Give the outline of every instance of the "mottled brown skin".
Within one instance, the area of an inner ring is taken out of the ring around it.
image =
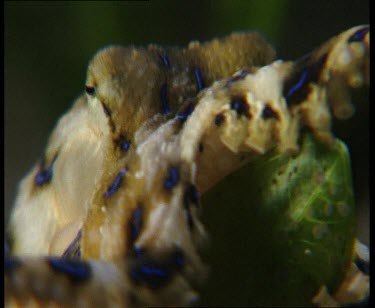
[[[360,86],[366,80],[369,34],[352,44],[349,39],[361,28],[351,28],[316,51],[306,60],[298,62],[275,62],[267,66],[274,58],[274,51],[259,35],[252,33],[233,34],[223,39],[202,44],[192,43],[186,49],[164,48],[152,45],[148,49],[136,48],[109,47],[96,54],[89,65],[86,86],[87,94],[79,98],[71,110],[59,122],[50,139],[43,164],[38,164],[22,182],[10,226],[10,231],[14,241],[13,251],[20,255],[62,255],[82,228],[82,236],[75,242],[84,260],[101,259],[103,263],[90,261],[91,275],[85,281],[73,286],[65,280],[56,279],[56,267],[51,272],[43,260],[35,259],[30,266],[9,266],[6,278],[7,305],[24,295],[23,300],[34,300],[39,304],[53,301],[59,303],[56,292],[62,291],[71,301],[65,305],[76,305],[80,299],[92,307],[98,304],[94,294],[102,294],[103,305],[115,304],[130,307],[153,305],[189,305],[196,299],[196,285],[207,275],[199,251],[205,233],[199,219],[198,197],[191,193],[192,186],[202,193],[253,157],[257,157],[276,147],[282,152],[297,151],[300,126],[307,125],[319,141],[328,142],[332,139],[330,128],[331,107],[335,115],[349,113],[340,107],[348,103],[339,94],[347,88]],[[320,65],[314,73],[290,98],[284,93],[294,87],[304,69],[311,69],[316,63]],[[143,267],[152,265],[169,278],[149,281],[149,277],[156,274],[142,274]],[[191,102],[195,109],[187,119],[182,120],[174,116],[186,110]],[[51,166],[52,176],[38,185],[35,179]],[[207,89],[198,93],[202,85],[197,81],[197,68]],[[240,77],[231,75],[241,69],[251,73]],[[39,268],[44,276],[39,285],[35,272]],[[339,59],[344,55],[351,59],[350,64]],[[120,147],[127,141],[129,148],[125,150]],[[165,97],[161,92],[166,85]]]
[[[235,33],[220,40],[216,39],[210,42],[201,44],[197,42],[191,43],[186,49],[172,48],[164,48],[151,44],[147,49],[139,48],[110,47],[99,52],[92,60],[89,66],[86,86],[95,87],[96,91],[96,96],[111,112],[111,117],[115,127],[114,134],[122,132],[132,137],[144,121],[163,111],[161,107],[160,94],[163,84],[167,85],[167,98],[173,115],[186,99],[195,97],[198,92],[197,83],[194,73],[194,68],[199,68],[204,84],[207,88],[215,81],[230,75],[240,69],[250,68],[254,66],[263,66],[274,60],[275,53],[271,46],[267,43],[256,33]],[[169,58],[170,68],[164,64],[162,59],[163,55]]]
[[[95,97],[110,110],[110,115],[108,120],[111,130],[109,138],[116,140],[121,135],[125,135],[132,143],[129,151],[125,155],[114,145],[113,149],[108,150],[106,161],[108,166],[104,168],[107,172],[103,174],[102,185],[97,189],[98,201],[91,202],[98,205],[91,208],[88,215],[89,222],[84,229],[84,242],[91,243],[87,239],[87,227],[99,233],[99,227],[106,218],[107,214],[101,212],[101,199],[113,178],[123,167],[128,166],[126,185],[132,191],[132,195],[136,195],[134,187],[142,188],[141,184],[132,183],[132,174],[137,168],[135,167],[137,159],[135,152],[138,145],[134,139],[135,134],[146,120],[163,113],[162,106],[160,99],[162,86],[166,83],[167,89],[166,98],[173,116],[176,112],[187,99],[195,97],[199,91],[194,73],[194,68],[199,68],[205,86],[210,86],[214,81],[230,75],[240,69],[266,65],[272,61],[275,55],[274,50],[257,33],[235,33],[225,38],[201,44],[197,42],[190,43],[187,49],[169,48],[165,49],[158,46],[152,45],[145,49],[113,47],[101,51],[94,57],[89,66],[86,86],[95,88]],[[100,258],[99,247],[95,239],[92,245],[83,245],[83,256]],[[134,209],[141,200],[127,200],[127,208]],[[124,255],[124,251],[118,246],[126,248],[126,244],[116,245],[116,256],[120,257]],[[120,225],[126,225],[129,218],[126,214]],[[167,57],[169,61],[169,67],[163,63],[162,57]],[[113,164],[113,160],[117,160],[119,164]],[[122,239],[126,243],[126,235]],[[162,118],[159,123],[166,120]]]

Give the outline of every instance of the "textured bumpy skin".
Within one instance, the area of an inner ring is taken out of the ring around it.
[[[205,231],[199,220],[199,196],[226,176],[250,160],[276,147],[282,152],[297,152],[301,127],[306,126],[318,140],[328,143],[333,140],[330,130],[331,114],[343,118],[350,116],[352,111],[347,88],[357,88],[369,81],[369,27],[359,26],[342,33],[299,61],[293,62],[274,61],[274,50],[257,33],[239,33],[203,44],[193,42],[185,49],[166,49],[152,45],[145,49],[110,47],[97,53],[89,65],[86,86],[86,94],[77,99],[71,110],[61,118],[50,138],[44,157],[21,182],[9,229],[12,255],[23,256],[7,258],[5,264],[6,306],[21,305],[141,307],[149,305],[189,305],[197,300],[197,288],[207,275],[199,253],[205,238]]]

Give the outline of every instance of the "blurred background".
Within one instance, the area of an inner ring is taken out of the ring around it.
[[[100,2],[79,1],[55,2],[5,2],[5,135],[5,211],[4,221],[8,219],[17,189],[17,183],[42,155],[49,135],[60,115],[67,110],[84,88],[86,68],[90,59],[98,49],[108,44],[137,45],[146,45],[150,43],[185,46],[191,40],[206,40],[240,30],[259,30],[277,50],[278,58],[288,60],[298,58],[336,34],[353,26],[369,23],[369,0],[317,0],[311,1],[289,0],[253,0],[178,1],[150,1],[118,2],[114,1]],[[355,193],[359,210],[359,235],[364,243],[369,244],[369,104],[368,89],[355,92],[353,97],[357,111],[354,117],[343,123],[335,123],[335,133],[348,144],[352,156]]]

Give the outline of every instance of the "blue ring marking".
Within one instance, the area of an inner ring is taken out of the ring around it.
[[[170,167],[169,171],[168,176],[165,180],[164,182],[164,186],[166,189],[170,189],[172,188],[178,183],[179,179],[179,174],[178,170],[174,167]]]
[[[202,80],[201,70],[200,72],[199,68],[195,67],[194,70],[195,75],[197,82],[198,91],[201,91],[204,87],[203,78]]]
[[[230,108],[236,111],[238,117],[242,115],[247,116],[245,117],[250,118],[249,111],[249,107],[243,98],[234,98],[236,99],[232,100],[230,104]]]
[[[82,233],[82,227],[78,232],[76,236],[68,247],[64,252],[62,255],[62,258],[68,258],[69,256],[73,251],[76,246],[77,242],[81,239]],[[75,257],[79,257],[80,255],[80,248],[78,247],[74,252],[73,256]]]
[[[348,40],[349,43],[354,42],[359,42],[363,40],[365,36],[369,31],[369,27],[364,27],[366,28],[363,28],[354,33]]]
[[[132,270],[130,272],[130,276],[138,283],[143,284],[155,289],[160,287],[166,284],[171,277],[172,274],[170,270],[165,267],[164,265],[153,262],[145,262],[142,264],[137,266]]]
[[[37,186],[41,186],[50,182],[53,176],[53,167],[55,162],[57,158],[57,156],[56,154],[50,165],[47,169],[43,169],[45,168],[43,166],[36,175],[35,178],[35,183]]]
[[[240,74],[233,77],[229,80],[225,86],[225,87],[229,87],[230,86],[235,82],[239,80],[243,79],[247,76],[248,72],[242,70]]]
[[[165,84],[163,84],[161,90],[161,98],[163,113],[166,114],[170,113],[170,109],[168,105],[167,98],[167,85]]]
[[[194,109],[193,103],[190,103],[188,106],[187,110],[183,113],[181,113],[177,115],[178,119],[183,120],[185,120],[190,116]]]
[[[91,269],[90,265],[86,262],[81,261],[77,260],[65,259],[53,257],[48,257],[47,260],[48,264],[55,270],[62,273],[67,274],[70,279],[77,282],[82,282],[89,279],[91,276]]]
[[[126,174],[126,168],[122,169],[115,179],[113,183],[114,184],[111,184],[104,196],[107,198],[108,197],[114,193],[118,188],[124,175]]]
[[[297,83],[288,91],[287,96],[288,97],[292,96],[295,92],[303,86],[306,79],[308,75],[309,71],[308,69],[303,72],[301,77]]]
[[[170,66],[169,58],[165,55],[160,55],[160,56],[162,59],[164,65],[169,68]]]
[[[132,243],[137,239],[140,233],[140,231],[142,227],[142,209],[140,205],[139,207],[135,209],[132,215],[130,223],[130,238]]]
[[[301,102],[306,98],[310,91],[308,86],[309,82],[317,82],[319,79],[321,71],[325,64],[329,53],[325,53],[317,60],[311,63],[311,55],[307,55],[298,62],[292,77],[285,81],[284,85],[283,94],[286,100],[288,106],[295,105]]]

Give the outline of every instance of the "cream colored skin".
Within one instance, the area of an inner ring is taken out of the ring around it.
[[[205,267],[199,258],[199,247],[204,237],[204,229],[199,220],[198,210],[192,208],[193,230],[188,229],[184,206],[184,195],[188,186],[194,183],[201,195],[224,177],[248,161],[276,147],[282,152],[298,152],[297,139],[302,125],[308,126],[318,140],[330,143],[333,137],[330,130],[331,114],[343,118],[350,116],[352,109],[346,93],[347,88],[357,88],[369,82],[369,32],[359,42],[347,42],[363,25],[344,32],[316,50],[310,58],[311,66],[327,53],[326,60],[318,79],[305,83],[309,93],[301,102],[288,106],[283,93],[284,84],[296,69],[299,63],[276,61],[266,66],[274,57],[273,49],[257,36],[251,38],[269,54],[263,60],[260,49],[253,57],[259,60],[247,64],[248,67],[263,66],[233,83],[233,76],[226,78],[245,65],[247,56],[238,55],[238,62],[204,68],[202,72],[211,85],[198,94],[194,111],[184,123],[174,116],[180,107],[184,110],[188,103],[183,101],[194,96],[197,89],[186,70],[182,69],[184,62],[178,53],[171,53],[170,60],[180,64],[180,68],[168,74],[156,59],[162,49],[151,45],[149,51],[114,47],[103,50],[96,55],[89,66],[86,87],[95,88],[95,93],[80,97],[69,112],[62,117],[51,136],[45,155],[46,167],[57,157],[53,167],[53,178],[49,184],[37,188],[33,181],[41,166],[37,164],[21,183],[10,225],[13,241],[13,253],[21,256],[61,255],[82,227],[81,254],[83,259],[98,259],[93,263],[93,276],[79,296],[72,297],[73,287],[64,285],[38,258],[19,270],[19,280],[6,278],[6,300],[9,306],[16,302],[21,289],[27,296],[22,300],[31,300],[38,304],[57,299],[47,294],[47,284],[56,284],[55,288],[66,294],[64,305],[70,305],[85,301],[88,306],[97,304],[94,294],[100,293],[103,306],[187,305],[198,295],[192,286],[205,277]],[[183,251],[186,261],[183,269],[164,287],[156,291],[135,285],[127,274],[132,258],[133,246],[145,248],[154,259],[162,258],[177,246]],[[239,38],[234,35],[232,43],[213,41],[201,47],[195,43],[181,53],[192,61],[196,55],[205,64],[211,47],[213,51],[221,43],[224,49]],[[142,231],[133,243],[127,232],[132,213],[142,203]],[[160,89],[165,79],[175,81],[168,91],[167,98],[171,99],[171,115],[163,116],[160,111]],[[108,198],[103,197],[123,167],[128,169],[123,184]],[[233,97],[243,97],[248,107],[249,116],[239,115],[230,104]],[[171,166],[179,170],[179,182],[169,191],[163,186]],[[34,286],[40,271],[44,273],[40,279],[42,297],[21,284],[27,281]],[[123,135],[131,140],[130,149],[125,153],[118,148],[116,140]],[[269,108],[278,116],[265,119],[263,115],[265,108]],[[224,120],[218,125],[216,120],[219,115]],[[110,111],[110,117],[105,113],[104,106]]]

